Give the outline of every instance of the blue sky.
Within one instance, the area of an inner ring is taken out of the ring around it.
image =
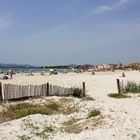
[[[131,63],[140,60],[140,0],[0,0],[0,62],[7,63],[12,63],[40,65],[52,65],[75,64],[83,64],[88,63],[92,64],[107,63],[118,63],[119,60],[123,63]]]

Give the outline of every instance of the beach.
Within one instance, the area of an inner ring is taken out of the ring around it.
[[[45,74],[47,75],[43,76],[38,73],[34,74],[34,76],[26,76],[26,74],[17,74],[13,76],[13,79],[7,80],[0,80],[3,85],[8,83],[22,85],[29,85],[27,84],[38,85],[43,84],[48,82],[51,84],[57,85],[63,87],[77,87],[82,88],[82,82],[85,82],[86,88],[86,94],[94,99],[90,101],[83,101],[77,98],[69,97],[68,98],[72,99],[74,103],[78,106],[80,111],[69,115],[64,115],[58,114],[50,116],[38,114],[25,117],[24,119],[30,119],[31,122],[36,122],[40,128],[45,121],[50,125],[54,125],[56,128],[62,126],[63,122],[71,118],[78,118],[82,121],[86,120],[86,113],[93,108],[98,108],[101,112],[101,116],[99,125],[91,125],[87,124],[87,128],[84,128],[81,132],[76,134],[74,133],[69,133],[58,131],[49,135],[47,139],[58,140],[95,140],[119,140],[140,140],[140,108],[139,110],[140,104],[140,94],[135,95],[130,98],[118,99],[111,98],[107,96],[110,93],[118,93],[116,79],[127,81],[135,81],[140,82],[140,72],[136,71],[125,71],[126,77],[121,77],[122,71],[116,71],[114,72],[95,72],[95,75],[91,75],[91,72],[79,73],[72,73],[53,75]],[[26,135],[31,136],[31,140],[38,139],[42,139],[34,136],[29,131],[23,130],[22,126],[21,128],[23,118],[20,119],[15,120],[8,122],[4,122],[0,124],[0,139],[10,140],[11,139],[19,139],[18,135]],[[45,97],[38,99],[29,100],[29,102],[40,102],[38,103],[44,102],[49,99],[60,100],[61,97]],[[0,106],[1,109],[4,103],[2,103]]]

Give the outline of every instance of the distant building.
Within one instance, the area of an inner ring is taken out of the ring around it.
[[[98,66],[98,69],[101,70],[108,70],[115,69],[119,66],[116,64],[102,64]]]

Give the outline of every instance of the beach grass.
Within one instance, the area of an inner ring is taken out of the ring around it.
[[[23,103],[14,105],[10,105],[7,109],[8,110],[4,113],[6,117],[12,119],[16,119],[24,117],[28,115],[37,114],[42,114],[49,115],[53,114],[54,111],[58,111],[59,106],[58,104],[53,102],[53,103],[46,105],[35,105],[27,103]]]
[[[120,93],[122,94],[115,93],[111,93],[107,95],[110,97],[119,99],[122,98],[126,98],[131,97],[127,95]]]
[[[42,105],[38,104],[24,103],[25,102],[21,103],[13,104],[8,106],[1,112],[0,113],[2,123],[3,121],[7,121],[15,119],[17,119],[28,116],[28,115],[41,114],[47,115],[58,114],[62,114],[67,115],[71,114],[75,112],[78,112],[78,109],[76,105],[74,104],[69,104],[72,102],[63,103],[62,101],[61,103],[56,101],[50,101],[49,103],[43,104]]]
[[[133,81],[128,81],[126,85],[127,86],[121,87],[123,88],[123,92],[126,93],[140,93],[140,83],[137,83]]]

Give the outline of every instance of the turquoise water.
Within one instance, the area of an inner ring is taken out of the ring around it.
[[[37,73],[41,73],[43,71],[46,73],[50,72],[49,71],[49,69],[41,68],[0,68],[0,72],[4,72],[4,73],[9,71],[10,70],[11,70],[15,72],[28,72],[26,73],[30,72]],[[70,69],[64,70],[66,69],[54,69],[58,72],[72,72],[72,70]]]

